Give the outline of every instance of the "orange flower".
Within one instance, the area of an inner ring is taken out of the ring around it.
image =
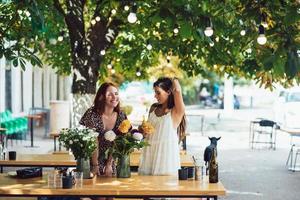
[[[129,129],[131,128],[131,124],[129,120],[125,119],[127,120],[122,121],[119,127],[118,128],[119,131],[124,134],[127,133],[128,133]]]
[[[145,136],[148,135],[153,134],[154,130],[154,128],[150,122],[143,120],[142,124],[139,126],[139,131],[143,133]]]

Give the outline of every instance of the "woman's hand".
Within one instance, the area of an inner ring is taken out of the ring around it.
[[[111,177],[113,173],[112,164],[109,164],[109,163],[105,166],[104,171],[104,175],[110,177]]]
[[[175,91],[180,92],[181,92],[181,87],[179,82],[177,78],[174,77],[172,80],[172,92],[177,92]]]

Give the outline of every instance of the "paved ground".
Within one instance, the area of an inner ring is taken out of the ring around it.
[[[269,150],[266,146],[258,146],[254,149],[249,149],[249,122],[257,117],[263,117],[272,118],[272,112],[268,109],[263,109],[241,110],[235,111],[230,115],[224,114],[222,110],[201,110],[196,107],[190,107],[187,112],[204,114],[205,118],[204,125],[204,136],[199,132],[200,128],[200,120],[196,118],[189,118],[189,129],[190,135],[187,139],[187,149],[189,153],[194,155],[199,158],[203,159],[203,151],[209,143],[208,136],[221,136],[218,147],[219,176],[227,191],[227,196],[220,199],[243,200],[266,199],[270,200],[289,199],[300,199],[300,172],[294,172],[288,171],[285,165],[290,146],[289,144],[290,140],[289,135],[279,131],[277,136],[277,150]],[[9,146],[9,150],[16,150],[23,153],[45,153],[53,151],[53,140],[43,138],[43,129],[37,129],[35,133],[35,143],[40,148],[24,148],[23,146],[30,145],[29,136],[27,141]]]
[[[205,115],[204,135],[203,136],[198,132],[193,132],[187,142],[187,148],[189,153],[203,158],[203,151],[209,143],[207,136],[221,136],[218,146],[219,177],[227,190],[227,196],[221,199],[241,200],[266,199],[274,200],[278,199],[300,199],[300,190],[298,189],[300,184],[300,172],[292,172],[287,170],[285,164],[290,148],[290,136],[284,132],[278,131],[277,138],[277,146],[276,150],[271,150],[266,146],[262,145],[258,146],[254,149],[249,148],[249,122],[257,117],[263,117],[272,118],[272,112],[267,109],[257,109],[255,110],[240,110],[236,111],[230,116],[226,116],[219,110],[206,110],[198,111]],[[219,113],[220,121],[216,120]],[[195,122],[190,123],[200,124]]]

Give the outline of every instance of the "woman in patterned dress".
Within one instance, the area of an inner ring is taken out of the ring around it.
[[[111,156],[107,160],[105,157],[105,152],[110,146],[111,148],[112,143],[104,138],[105,131],[113,130],[117,135],[117,131],[116,131],[123,120],[127,119],[126,115],[120,109],[120,105],[118,88],[112,83],[103,83],[98,90],[95,97],[93,106],[87,110],[81,119],[79,123],[84,126],[95,129],[99,133],[98,138],[98,147],[93,154],[91,160],[91,173],[99,175],[112,176],[115,172],[115,165]]]

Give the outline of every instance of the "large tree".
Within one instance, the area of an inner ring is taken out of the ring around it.
[[[12,60],[16,66],[19,62],[24,68],[24,59],[30,60],[34,64],[38,63],[37,52],[60,73],[68,74],[72,73],[73,77],[72,92],[76,94],[94,94],[99,76],[106,76],[109,70],[106,66],[112,66],[115,71],[121,72],[127,78],[134,78],[137,71],[141,72],[140,78],[147,78],[146,69],[155,63],[159,55],[169,56],[179,56],[180,62],[179,66],[191,75],[200,73],[210,70],[221,73],[235,74],[260,81],[267,87],[272,87],[272,82],[279,82],[289,85],[295,80],[299,83],[300,53],[300,1],[292,0],[285,1],[281,0],[230,0],[226,1],[214,0],[135,0],[89,0],[46,0],[42,1],[30,0],[23,0],[0,4],[0,56],[4,55],[7,59]],[[260,26],[261,34],[263,30],[267,40],[266,45],[261,45],[256,42]],[[128,23],[128,16],[130,12],[136,12],[138,20],[134,23]],[[212,36],[208,37],[204,34],[205,28],[212,25],[214,31]]]

